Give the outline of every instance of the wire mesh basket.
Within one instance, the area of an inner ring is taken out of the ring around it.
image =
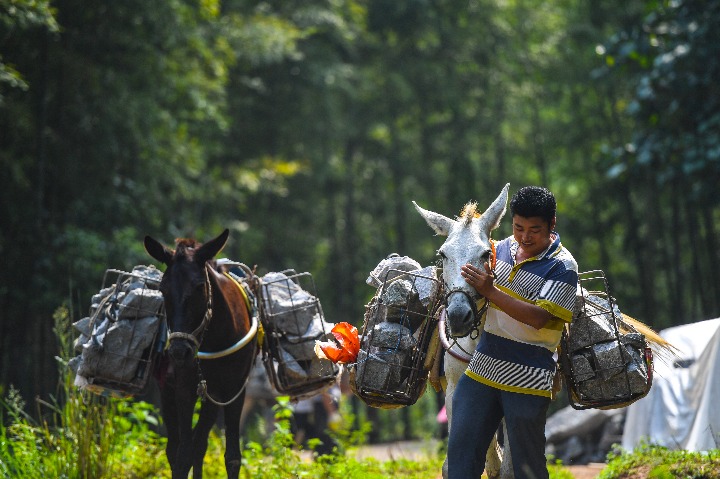
[[[331,328],[325,321],[320,301],[317,296],[314,282],[311,273],[296,273],[293,269],[277,273],[270,273],[262,278],[259,288],[260,294],[260,318],[265,333],[262,348],[264,365],[273,386],[278,393],[288,395],[295,399],[312,396],[335,383],[340,368],[330,360],[318,358],[315,352],[315,341],[326,341]]]
[[[579,289],[572,323],[564,330],[560,345],[559,364],[566,383],[569,402],[574,409],[610,409],[626,406],[645,396],[650,390],[652,383],[652,352],[644,336],[624,320],[614,298],[610,295],[607,279],[602,271],[595,270],[579,274]]]
[[[440,303],[442,284],[437,278],[437,268],[431,267],[413,272],[389,270],[382,285],[366,308],[359,352],[356,363],[350,366],[350,384],[355,394],[372,407],[391,409],[414,404],[424,392],[437,345],[437,314]]]
[[[89,317],[81,319],[75,326],[81,334],[76,341],[76,348],[80,353],[77,362],[77,374],[84,379],[81,386],[97,394],[125,397],[144,392],[152,372],[155,359],[165,349],[166,325],[163,297],[158,288],[163,273],[151,266],[136,266],[131,273],[114,269],[106,270],[101,291],[92,298]]]

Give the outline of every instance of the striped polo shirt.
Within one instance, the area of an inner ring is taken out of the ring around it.
[[[572,320],[578,278],[576,262],[568,250],[562,247],[558,233],[552,233],[550,246],[538,255],[518,263],[514,259],[519,245],[512,235],[496,244],[496,287],[513,297],[536,305],[550,312],[554,316],[540,331],[514,319],[491,303],[486,315],[483,332],[466,374],[475,380],[496,388],[509,391],[550,397],[555,367],[553,356],[561,338],[564,323]]]

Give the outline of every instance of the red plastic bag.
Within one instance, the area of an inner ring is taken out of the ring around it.
[[[356,327],[346,322],[340,322],[335,325],[331,331],[336,341],[325,341],[327,342],[316,341],[315,351],[317,356],[323,359],[327,359],[335,363],[342,363],[342,364],[355,362],[360,348],[360,343],[358,331]]]

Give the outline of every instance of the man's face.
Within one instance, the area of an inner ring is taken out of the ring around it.
[[[543,251],[550,245],[551,241],[550,235],[555,225],[555,217],[549,225],[546,220],[540,217],[525,217],[518,215],[513,215],[513,234],[515,239],[528,257],[536,256]]]

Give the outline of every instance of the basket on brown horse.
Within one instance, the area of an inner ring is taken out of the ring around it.
[[[176,250],[169,249],[147,235],[143,244],[150,255],[167,266],[159,287],[164,299],[169,337],[169,343],[162,362],[159,376],[162,414],[167,429],[168,439],[166,451],[173,477],[186,479],[191,468],[195,479],[202,478],[203,459],[207,449],[209,432],[215,423],[221,406],[224,413],[226,446],[225,463],[228,478],[238,478],[241,462],[239,425],[247,380],[257,353],[257,319],[252,313],[254,308],[241,282],[218,265],[213,258],[224,247],[230,232],[226,230],[217,237],[203,244],[191,239],[176,239]],[[195,406],[198,399],[203,400],[196,426],[192,425]]]
[[[340,368],[329,360],[319,358],[315,353],[315,341],[325,341],[332,326],[325,322],[323,311],[310,273],[297,273],[291,269],[283,272],[271,272],[262,277],[258,287],[260,317],[265,334],[262,346],[262,355],[265,368],[275,390],[279,393],[297,399],[313,396],[336,383]]]

